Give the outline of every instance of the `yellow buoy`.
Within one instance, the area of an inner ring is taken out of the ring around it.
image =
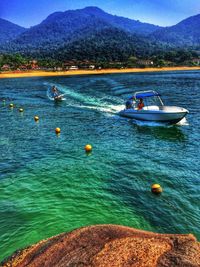
[[[153,184],[151,187],[151,189],[152,193],[157,194],[158,194],[162,193],[163,189],[162,188],[159,184]]]
[[[55,130],[56,134],[60,134],[61,130],[61,129],[57,127]]]
[[[9,107],[12,108],[14,107],[14,104],[12,103],[10,103]]]
[[[39,121],[39,116],[35,116],[34,118],[35,122]]]
[[[19,108],[19,112],[24,112],[24,109],[23,108]]]
[[[87,153],[92,151],[92,146],[89,144],[88,143],[85,147],[85,150]]]

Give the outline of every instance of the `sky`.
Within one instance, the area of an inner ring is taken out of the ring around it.
[[[27,27],[33,26],[40,23],[43,20],[50,14],[57,11],[65,11],[71,9],[79,9],[88,6],[96,6],[111,14],[127,17],[129,18],[162,26],[170,26],[175,24],[186,18],[200,13],[200,0],[0,0],[0,17],[22,26]]]

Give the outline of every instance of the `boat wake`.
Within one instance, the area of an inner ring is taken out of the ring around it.
[[[102,106],[104,105],[100,106],[92,106],[86,105],[88,106],[82,105],[75,105],[75,107],[87,109],[91,109],[107,113],[113,114],[117,115],[115,114],[120,111],[120,110],[124,108],[124,105],[110,105]]]
[[[176,126],[185,126],[189,125],[189,124],[186,118],[183,118],[181,121],[176,124],[170,124],[163,122],[158,122],[148,121],[144,121],[136,120],[132,119],[132,123],[137,125],[140,126],[158,127],[168,127],[168,128]]]
[[[149,121],[144,121],[136,120],[132,119],[133,124],[135,124],[139,126],[143,126],[156,127],[170,127],[170,125],[166,123],[159,122]]]
[[[183,118],[181,121],[176,124],[176,125],[181,126],[188,126],[189,124],[186,118]]]
[[[108,102],[104,100],[104,96],[103,98],[92,97],[82,93],[75,92],[75,91],[70,89],[70,87],[61,85],[60,84],[44,83],[45,86],[48,86],[47,92],[47,96],[50,101],[54,100],[51,93],[51,89],[54,84],[58,89],[65,97],[65,100],[67,100],[68,106],[71,106],[76,108],[89,109],[95,110],[106,113],[115,114],[125,107],[123,106],[125,105],[120,105],[116,103],[116,105],[108,103]],[[114,102],[118,102],[118,98],[112,97],[112,99],[108,99]]]

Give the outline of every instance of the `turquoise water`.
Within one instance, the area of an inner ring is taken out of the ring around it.
[[[199,158],[200,146],[200,117],[199,113],[200,85],[200,72],[168,72],[160,73],[125,74],[97,76],[8,79],[0,80],[1,99],[6,98],[6,106],[1,101],[0,114],[1,127],[0,134],[0,255],[1,260],[16,250],[56,234],[86,225],[107,223],[120,224],[163,233],[194,233],[200,240],[200,207],[199,203],[200,189],[200,162]],[[132,92],[147,89],[155,89],[161,93],[166,104],[177,105],[189,109],[190,113],[185,121],[175,126],[167,126],[156,124],[137,123],[117,116],[116,112],[122,108],[124,101]],[[65,94],[66,100],[56,104],[48,98],[48,89],[54,84]],[[152,183],[160,183],[164,190],[162,196],[155,196],[151,194],[150,189]],[[88,143],[93,144],[93,152],[89,155],[84,154],[84,146]],[[7,105],[12,102],[18,107],[23,107],[25,112],[21,115],[16,107],[11,111]],[[56,136],[54,130],[57,126],[61,128],[61,134]],[[35,114],[40,117],[39,123],[35,123],[34,118]]]

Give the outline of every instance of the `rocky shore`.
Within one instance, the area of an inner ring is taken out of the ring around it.
[[[81,267],[85,266],[90,267],[128,267],[132,266],[137,267],[152,267],[156,266],[163,267],[172,267],[176,266],[185,267],[200,267],[200,244],[193,235],[189,234],[188,235],[158,234],[150,232],[142,231],[132,228],[115,225],[97,225],[78,229],[68,233],[61,234],[40,242],[23,250],[15,252],[13,255],[3,262],[0,266],[13,267],[48,267],[52,266],[59,267]]]

